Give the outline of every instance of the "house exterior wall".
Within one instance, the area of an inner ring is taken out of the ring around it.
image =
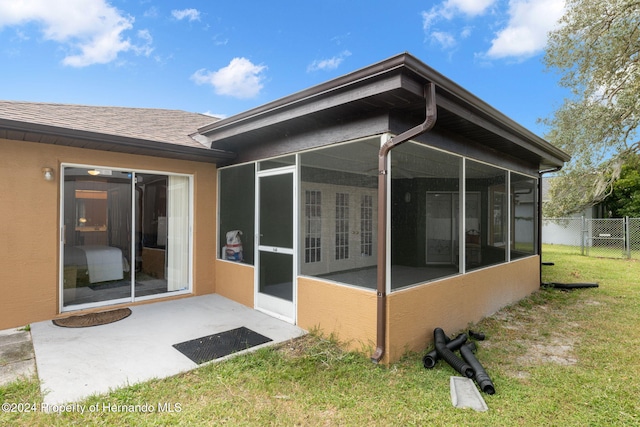
[[[0,139],[0,182],[2,182],[0,204],[0,288],[1,294],[0,329],[22,326],[31,322],[51,319],[59,315],[59,296],[60,182],[60,164],[71,163],[139,170],[163,171],[173,173],[192,174],[194,178],[193,277],[193,294],[200,295],[215,292],[214,266],[216,251],[216,203],[217,179],[216,166],[211,164],[152,157],[10,140]],[[48,166],[54,170],[54,181],[45,181],[41,169]]]
[[[320,333],[328,336],[333,334],[351,350],[371,350],[375,349],[376,331],[376,305],[377,299],[374,291],[329,283],[316,279],[304,277],[298,277],[298,302],[297,309],[298,325],[302,328],[308,330],[318,329]]]
[[[234,262],[221,260],[217,259],[215,265],[216,293],[251,308],[254,308],[254,282],[255,268],[250,265]]]
[[[383,363],[391,363],[398,360],[407,351],[422,352],[433,342],[433,329],[441,326],[449,335],[462,330],[470,323],[476,322],[502,308],[527,296],[540,287],[539,267],[540,257],[532,256],[508,263],[498,265],[395,292],[387,295],[387,345]],[[376,344],[376,293],[368,290],[325,282],[321,280],[304,277],[298,277],[298,325],[307,330],[317,329],[324,335],[332,334],[352,350],[373,352]]]
[[[505,306],[514,303],[535,291],[540,285],[540,256],[532,256],[508,263],[498,265],[396,292],[388,294],[387,319],[387,350],[385,358],[387,362],[397,360],[407,351],[424,351],[433,340],[433,330],[439,326],[448,334],[453,334],[467,327],[469,323],[478,321]]]

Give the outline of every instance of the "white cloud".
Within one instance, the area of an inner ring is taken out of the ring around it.
[[[447,49],[454,47],[457,43],[455,37],[451,34],[447,32],[435,31],[431,33],[431,36],[435,42],[437,42],[442,48]]]
[[[423,24],[423,28],[425,32],[429,31],[433,25],[442,20],[448,21],[461,14],[471,17],[478,16],[484,14],[498,0],[446,0],[439,4],[434,6],[428,11],[422,11]]]
[[[209,71],[202,69],[195,72],[191,77],[197,84],[208,84],[213,86],[215,93],[240,98],[249,98],[257,96],[263,87],[264,74],[262,73],[268,68],[263,65],[255,65],[246,58],[233,58],[228,66],[222,68],[217,71]]]
[[[156,18],[159,16],[159,12],[157,8],[154,6],[153,6],[148,9],[144,11],[143,16],[149,18]]]
[[[338,55],[331,58],[319,60],[315,60],[307,67],[307,71],[309,72],[321,70],[333,70],[337,68],[343,62],[345,58],[351,56],[351,52],[347,51],[343,51]]]
[[[463,28],[460,34],[460,37],[464,39],[470,37],[473,31],[473,27],[470,27],[468,26]]]
[[[145,29],[146,30],[139,30],[137,33],[138,38],[142,40],[142,44],[134,46],[133,45],[133,49],[137,54],[149,57],[155,48],[152,47],[153,39],[149,31]]]
[[[490,58],[503,58],[512,57],[524,59],[541,52],[546,45],[548,33],[557,26],[564,11],[564,0],[511,0],[509,4],[509,21],[506,27],[498,32],[492,42],[492,46],[485,55]]]
[[[137,46],[124,36],[125,32],[133,28],[134,18],[121,12],[103,0],[67,0],[53,4],[48,0],[26,0],[20,1],[0,0],[0,28],[7,26],[20,27],[34,22],[39,24],[44,39],[60,43],[71,51],[63,60],[62,64],[77,67],[108,63],[116,59],[119,53],[130,51],[137,53],[147,51],[148,45]]]
[[[200,13],[198,10],[194,9],[185,9],[181,10],[172,10],[171,15],[178,20],[188,19],[190,22],[193,21],[200,20]]]
[[[224,38],[221,34],[217,34],[211,39],[213,40],[213,44],[217,46],[223,46],[228,44],[229,40],[228,38]]]
[[[486,10],[496,2],[496,0],[447,0],[444,4],[445,9],[454,10],[458,11],[466,15],[471,16],[475,16],[483,14]]]
[[[439,20],[442,16],[435,5],[430,11],[422,11],[423,27],[424,32],[428,32],[433,24]]]
[[[423,29],[428,39],[446,49],[452,48],[457,45],[457,40],[451,31],[444,31],[436,26],[443,21],[450,21],[461,15],[468,17],[474,17],[482,15],[495,4],[497,0],[446,0],[441,3],[434,6],[428,11],[422,11]],[[471,31],[470,27],[465,27],[460,33],[460,38],[466,38],[470,35]]]
[[[203,114],[211,117],[216,118],[221,120],[227,117],[228,117],[228,115],[223,113],[222,114],[214,113],[208,110],[208,111],[201,113]]]

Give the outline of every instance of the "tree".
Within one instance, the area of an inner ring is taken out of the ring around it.
[[[572,155],[572,159],[558,175],[550,189],[551,203],[545,207],[545,216],[563,216],[602,201],[613,191],[613,185],[618,178],[625,160],[640,151],[640,144],[635,142],[640,123],[640,0],[566,0],[566,9],[557,29],[550,33],[544,60],[548,69],[557,69],[561,74],[560,85],[571,90],[571,94],[551,117],[542,121],[551,128],[545,138]]]
[[[627,216],[636,218],[640,218],[640,155],[636,155],[631,157],[622,167],[619,179],[613,183],[611,194],[604,200],[605,207],[612,217],[620,218]]]

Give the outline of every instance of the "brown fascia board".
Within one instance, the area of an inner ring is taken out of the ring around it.
[[[141,154],[159,157],[177,158],[212,163],[228,160],[235,158],[236,154],[228,151],[206,148],[198,148],[151,140],[147,140],[60,127],[4,119],[0,119],[0,129],[9,132],[22,132],[26,135],[40,135],[48,141],[41,141],[28,139],[24,141],[39,142],[56,145],[71,146],[78,146],[78,141],[88,141],[84,148],[116,152]]]
[[[305,106],[308,115],[311,110],[316,111],[339,105],[344,101],[359,99],[400,87],[400,75],[383,77],[382,76],[402,67],[402,54],[390,59],[293,94],[199,128],[197,132],[215,140],[223,138],[218,135],[228,128],[241,126],[247,123],[264,118],[263,125],[279,121],[273,118],[274,115]],[[348,90],[353,90],[355,86],[363,87],[363,92],[353,94],[343,93]],[[381,87],[376,88],[374,84],[367,84],[373,82],[380,83]],[[337,96],[344,95],[329,101],[325,99]],[[314,102],[319,104],[315,106],[308,106]],[[296,113],[295,116],[305,115]],[[252,129],[258,127],[251,125]]]
[[[198,129],[198,132],[213,142],[276,123],[328,108],[338,106],[342,103],[382,93],[394,89],[403,89],[422,97],[423,86],[427,81],[437,84],[437,106],[446,109],[481,127],[505,137],[513,143],[520,145],[541,156],[550,166],[560,166],[571,159],[569,155],[522,126],[407,52],[380,62],[264,105],[224,119]],[[416,78],[409,78],[402,70],[410,71]]]
[[[556,147],[513,120],[468,91],[412,56],[408,55],[407,60],[407,66],[428,80],[436,84],[437,88],[448,94],[450,99],[437,97],[437,105],[462,117],[467,120],[502,136],[513,135],[506,138],[517,144],[525,146],[518,141],[525,142],[526,148],[538,154],[546,154],[556,159],[550,159],[554,166],[561,166],[571,159],[570,155]],[[499,129],[505,130],[500,133]]]

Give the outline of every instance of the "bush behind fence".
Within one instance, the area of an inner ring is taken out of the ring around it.
[[[573,247],[582,255],[612,258],[640,258],[640,218],[622,218],[594,219],[581,217],[583,218],[543,218],[542,241],[547,244],[559,244]]]

